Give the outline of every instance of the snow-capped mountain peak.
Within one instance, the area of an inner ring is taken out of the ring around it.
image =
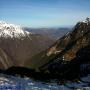
[[[23,37],[32,33],[29,33],[31,32],[25,31],[19,26],[13,24],[9,24],[5,22],[1,21],[0,22],[0,37],[12,37],[10,38],[15,37]]]

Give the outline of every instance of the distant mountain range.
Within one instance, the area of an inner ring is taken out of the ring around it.
[[[61,28],[29,28],[25,27],[24,30],[28,31],[35,34],[39,34],[45,36],[47,36],[56,40],[57,40],[65,34],[70,31],[71,31],[72,27],[70,28],[66,27],[65,29],[65,27]]]

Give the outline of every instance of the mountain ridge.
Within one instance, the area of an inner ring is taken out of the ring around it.
[[[70,32],[72,27],[67,27],[53,28],[32,28],[24,27],[24,30],[28,31],[35,34],[38,34],[50,37],[56,40],[57,40],[61,37],[66,33],[67,33],[69,30]]]
[[[48,68],[48,64],[51,63],[53,63],[53,61],[57,60],[55,59],[60,60],[71,61],[72,59],[76,57],[76,55],[77,51],[83,47],[84,47],[90,44],[90,38],[89,40],[90,34],[90,21],[86,21],[88,20],[84,21],[78,22],[72,30],[72,31],[68,33],[62,37],[58,40],[49,48],[45,51],[39,54],[35,57],[32,58],[32,62],[33,61],[36,59],[38,59],[38,66],[37,63],[35,63],[35,67],[36,65],[37,67],[34,68],[40,68],[38,67],[42,68],[42,66],[46,65]],[[42,63],[39,63],[40,62]]]
[[[13,38],[14,37],[24,37],[26,35],[33,34],[31,32],[25,31],[19,26],[12,24],[7,23],[3,21],[4,22],[0,21],[0,37],[7,37],[5,38],[9,37]]]

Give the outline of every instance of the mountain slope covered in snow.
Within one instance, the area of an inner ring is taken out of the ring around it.
[[[28,59],[30,64],[30,58],[33,56],[46,49],[53,43],[53,40],[51,38],[47,37],[37,34],[33,34],[29,32],[24,30],[19,26],[13,24],[9,24],[5,22],[2,22],[1,20],[0,25],[0,47],[3,52],[4,50],[4,52],[6,55],[3,55],[3,57],[7,55],[7,56],[11,59],[8,59],[8,62],[11,62],[12,60],[12,65],[9,66],[24,66],[25,63]],[[5,66],[4,63],[1,62],[1,57],[0,60],[0,65],[3,64],[3,65],[1,66],[6,69],[7,68],[9,67],[4,67],[2,66]],[[2,58],[2,54],[0,54],[0,55]],[[4,59],[3,61],[5,61]]]
[[[32,33],[29,33],[31,32],[25,31],[19,26],[13,24],[9,24],[5,22],[1,21],[0,22],[0,37],[7,37],[5,38],[9,37],[13,38],[14,37],[19,37],[17,38],[22,37],[23,37]]]

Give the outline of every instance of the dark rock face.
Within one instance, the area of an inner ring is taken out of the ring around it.
[[[54,62],[51,64],[49,64],[47,70],[46,68],[42,70],[43,72],[52,74],[53,75],[57,77],[57,76],[60,77],[64,78],[65,79],[73,79],[78,78],[82,76],[84,76],[90,74],[90,46],[88,46],[86,47],[81,49],[77,52],[76,56],[73,60],[66,62],[67,61],[62,61]]]
[[[49,57],[50,55],[55,54],[59,52],[59,53],[66,49],[69,54],[69,55],[71,54],[71,56],[70,56],[71,58],[69,58],[69,56],[66,54],[65,57],[67,61],[68,59],[70,60],[73,59],[75,56],[72,55],[70,52],[72,52],[73,51],[73,54],[75,54],[77,52],[77,50],[79,50],[79,48],[82,48],[83,46],[87,46],[90,42],[89,36],[90,36],[90,23],[87,24],[87,23],[80,22],[76,24],[76,26],[73,28],[73,31],[69,33],[67,33],[66,35],[61,38],[47,51],[47,54],[49,54]],[[75,50],[74,50],[74,47],[76,46]],[[69,50],[72,50],[72,51],[69,51]],[[69,49],[68,51],[67,49]],[[75,53],[74,51],[76,51]],[[53,49],[53,48],[55,48]],[[72,49],[73,48],[73,50]],[[70,49],[71,48],[71,49]]]

